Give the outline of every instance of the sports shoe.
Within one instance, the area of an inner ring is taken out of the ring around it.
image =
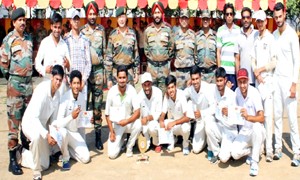
[[[66,171],[69,170],[70,170],[70,165],[69,161],[62,161],[63,165],[62,164],[62,169]]]
[[[183,148],[183,155],[188,155],[190,152],[188,147],[184,147],[186,148]]]
[[[250,167],[250,174],[249,172],[250,176],[257,176],[258,174],[259,166],[258,168],[258,163],[254,161],[252,161]]]
[[[167,150],[169,151],[173,151],[174,150],[174,146],[175,145],[172,144],[168,145]]]
[[[37,171],[34,171],[33,178],[33,180],[41,180],[42,179],[41,172]]]
[[[211,161],[214,156],[213,152],[209,150],[208,149],[207,156],[208,161]]]
[[[213,164],[217,164],[219,161],[219,160],[218,156],[213,156],[210,161],[212,165]]]
[[[282,156],[282,150],[280,149],[276,149],[275,152],[273,159],[274,160],[279,160]]]
[[[156,146],[155,148],[155,152],[158,153],[160,153],[162,149],[162,147],[160,146]]]
[[[300,164],[300,154],[294,154],[293,159],[291,163],[291,166],[298,167]]]
[[[246,160],[246,164],[249,165],[250,165],[252,161],[252,157],[248,156]]]
[[[126,155],[129,159],[129,157],[133,157],[133,154],[132,149],[127,148],[126,153]]]
[[[273,160],[273,154],[271,153],[267,153],[266,158],[266,162],[272,162]]]

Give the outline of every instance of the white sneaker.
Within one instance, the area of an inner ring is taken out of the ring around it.
[[[132,149],[128,149],[128,147],[126,151],[126,155],[129,159],[129,157],[133,157],[133,154]]]
[[[250,176],[257,176],[258,174],[259,169],[258,164],[257,162],[253,161],[252,160],[250,167],[250,174],[249,172]]]
[[[170,144],[167,148],[168,151],[173,151],[174,149],[174,145],[172,144]]]
[[[190,152],[188,147],[184,148],[183,149],[183,155],[188,155]]]

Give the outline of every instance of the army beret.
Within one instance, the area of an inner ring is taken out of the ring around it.
[[[25,10],[22,8],[19,8],[15,9],[12,13],[11,18],[12,20],[16,20],[20,17],[25,17]]]
[[[116,17],[120,16],[121,15],[126,14],[126,8],[122,6],[120,7],[118,7],[116,11]]]
[[[163,6],[162,2],[158,1],[156,2],[154,2],[152,6],[152,11],[151,9],[152,14],[153,14],[156,8],[160,8],[158,9],[162,12],[160,13],[164,13],[164,4]]]
[[[94,10],[97,15],[99,11],[99,9],[97,3],[94,1],[89,2],[86,6],[85,9],[85,11],[87,15],[92,8]]]

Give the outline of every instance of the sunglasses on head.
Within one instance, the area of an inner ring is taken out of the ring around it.
[[[226,16],[233,16],[233,13],[231,12],[229,13],[225,13]]]

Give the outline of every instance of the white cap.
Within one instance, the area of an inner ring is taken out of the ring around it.
[[[265,21],[266,19],[266,13],[262,10],[258,10],[260,11],[257,11],[255,15],[256,21],[258,20]]]
[[[152,82],[152,77],[150,73],[146,72],[143,74],[142,74],[141,78],[141,82],[142,84],[146,82],[147,81],[148,81]]]
[[[71,18],[74,19],[77,15],[80,19],[80,14],[78,10],[75,9],[72,13],[72,14]]]

